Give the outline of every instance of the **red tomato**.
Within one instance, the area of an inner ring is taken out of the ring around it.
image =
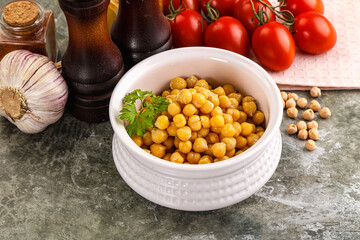
[[[191,9],[196,11],[200,13],[201,9],[199,0],[182,0],[182,2],[185,6],[187,9]],[[168,15],[170,12],[169,13],[169,8],[170,0],[163,0],[163,9],[164,15]],[[172,0],[172,3],[175,10],[180,7],[180,0]]]
[[[324,13],[324,4],[322,0],[286,0],[285,3],[286,5],[283,6],[279,9],[284,10],[288,10],[293,13],[293,14],[295,17],[300,14],[309,11],[314,11],[319,13],[322,14]]]
[[[170,21],[172,31],[173,43],[173,47],[199,46],[204,46],[204,33],[206,29],[207,25],[201,14],[195,11],[190,9],[186,9],[186,10],[176,15],[175,19],[172,21]],[[203,25],[200,23],[203,22]]]
[[[328,19],[322,15],[318,13],[312,12],[306,12],[299,15],[295,18],[295,22],[292,29],[295,33],[293,35],[295,42],[296,46],[303,51],[308,53],[315,54],[319,54],[328,51],[334,47],[336,43],[337,39],[337,35],[336,31],[334,27]]]
[[[206,6],[209,1],[211,1],[211,5],[216,8],[219,12],[220,16],[233,16],[233,13],[235,5],[239,0],[200,0],[200,3],[201,9],[207,18],[208,16],[208,12]]]
[[[295,43],[293,38],[289,30],[283,25],[277,22],[273,21],[274,22],[269,22],[257,28],[253,34],[252,39],[252,48],[255,55],[262,65],[272,70],[277,71],[282,71],[290,67],[294,61],[296,50]]]
[[[248,32],[250,37],[258,26],[259,28],[258,21],[254,15],[253,9],[250,0],[239,0],[235,6],[234,13],[234,17],[236,18],[244,25]],[[256,0],[253,0],[253,5],[254,3],[255,10],[263,8],[263,10],[267,13],[269,17],[268,21],[273,21],[277,20],[275,15],[269,8],[265,6],[261,3]],[[272,6],[268,1],[269,0],[262,0],[269,5]]]
[[[209,47],[215,47],[224,49],[232,51],[240,54],[248,57],[249,47],[249,37],[247,32],[245,28],[241,23],[241,22],[234,18],[229,16],[224,16],[219,18],[208,26],[205,32],[205,45]]]

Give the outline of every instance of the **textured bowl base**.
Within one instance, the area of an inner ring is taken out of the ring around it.
[[[274,139],[260,156],[254,161],[244,167],[234,171],[227,175],[204,179],[190,179],[188,178],[169,176],[165,173],[161,174],[155,170],[149,168],[133,159],[115,134],[113,140],[113,156],[115,164],[121,176],[128,185],[140,195],[149,200],[160,205],[174,209],[190,211],[201,211],[212,210],[226,207],[239,202],[249,197],[265,185],[273,174],[277,166],[280,159],[282,144],[280,130]]]

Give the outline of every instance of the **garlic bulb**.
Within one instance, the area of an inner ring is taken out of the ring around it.
[[[53,62],[46,57],[41,55],[32,53],[26,50],[16,50],[7,54],[0,62],[0,115],[5,117],[22,131],[26,133],[37,133],[43,131],[47,126],[56,122],[63,115],[68,95],[68,87],[65,81],[55,66]]]

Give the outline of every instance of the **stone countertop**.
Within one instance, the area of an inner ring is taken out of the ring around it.
[[[123,181],[114,164],[111,151],[113,131],[109,122],[98,124],[90,124],[79,121],[66,112],[60,120],[41,133],[33,135],[24,134],[4,118],[0,119],[0,239],[180,239],[360,239],[360,91],[324,91],[319,101],[322,105],[329,106],[333,115],[327,120],[319,119],[319,129],[321,138],[315,151],[309,152],[304,149],[304,142],[286,133],[287,125],[294,121],[285,116],[281,126],[283,141],[283,149],[280,162],[274,174],[264,187],[247,199],[235,205],[218,210],[203,212],[186,212],[169,209],[150,202],[137,194]],[[55,12],[59,47],[62,54],[67,44],[67,30],[65,18],[58,6],[57,1],[42,1],[43,6]],[[299,95],[310,99],[309,92],[298,91]]]

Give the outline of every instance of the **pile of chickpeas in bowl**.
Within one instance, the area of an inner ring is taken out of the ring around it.
[[[251,96],[245,96],[236,89],[232,85],[228,84],[216,87],[211,86],[205,79],[200,79],[194,75],[186,78],[178,77],[173,78],[170,82],[170,88],[162,92],[160,96],[165,97],[169,100],[168,111],[163,113],[157,117],[154,128],[146,130],[142,137],[135,135],[131,137],[134,142],[145,151],[159,158],[176,163],[189,164],[205,164],[222,161],[237,155],[245,151],[255,144],[261,137],[265,130],[265,117],[263,112],[259,109],[255,99]]]

